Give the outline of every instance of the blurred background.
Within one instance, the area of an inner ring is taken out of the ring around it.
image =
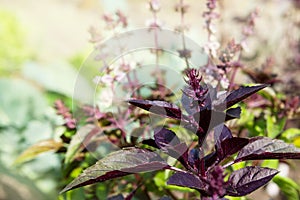
[[[0,199],[57,199],[59,188],[58,181],[62,175],[60,170],[61,166],[59,157],[51,153],[46,153],[23,165],[15,165],[14,161],[21,152],[38,141],[55,137],[61,130],[57,127],[62,123],[62,119],[57,116],[53,106],[56,99],[63,99],[71,105],[71,101],[78,70],[81,65],[94,49],[94,45],[90,43],[90,29],[95,26],[102,39],[110,38],[111,33],[105,29],[105,25],[102,19],[103,14],[113,13],[117,10],[121,10],[128,18],[128,30],[145,27],[152,15],[148,8],[146,0],[40,0],[0,0]],[[222,0],[218,9],[221,16],[216,22],[216,36],[222,48],[232,39],[242,40],[242,29],[249,14],[255,9],[259,9],[259,16],[256,21],[254,34],[248,40],[248,49],[243,56],[243,60],[250,69],[260,68],[268,59],[272,59],[273,64],[269,69],[272,73],[276,73],[283,82],[279,87],[284,93],[292,93],[299,96],[300,92],[299,84],[300,56],[300,3],[296,0],[254,0],[250,1]],[[204,28],[205,22],[202,15],[206,8],[206,1],[189,0],[190,9],[186,15],[185,21],[189,28],[186,35],[203,47],[207,41],[207,33]],[[162,0],[158,16],[163,28],[173,29],[180,22],[180,15],[174,11],[175,0]],[[240,75],[236,81],[245,82],[244,76]],[[294,174],[295,178],[299,178],[299,174]],[[295,125],[300,125],[298,120]]]

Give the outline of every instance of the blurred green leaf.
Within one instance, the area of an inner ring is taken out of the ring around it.
[[[1,43],[0,54],[0,74],[3,75],[8,74],[20,68],[21,64],[25,61],[32,57],[29,49],[25,41],[25,32],[22,27],[14,13],[0,9],[0,39]]]
[[[297,137],[300,136],[300,129],[296,128],[290,128],[286,130],[281,134],[281,136],[285,141],[290,142]]]
[[[163,171],[159,171],[161,172],[157,172],[153,180],[154,180],[155,184],[160,188],[165,187],[167,185],[166,182],[165,172]]]
[[[17,164],[19,164],[29,160],[33,159],[42,153],[50,151],[56,151],[62,147],[63,145],[64,144],[60,141],[56,141],[52,139],[47,139],[49,140],[44,140],[37,143],[30,147],[26,150],[16,159],[14,163]]]
[[[296,147],[300,148],[300,137],[296,137],[293,142],[293,143]]]
[[[268,115],[266,120],[267,136],[271,138],[275,138],[281,133],[284,128],[286,122],[286,118],[278,119],[277,120],[275,116],[272,116]]]
[[[110,184],[108,183],[106,184],[97,184],[96,195],[99,199],[103,198],[104,196],[108,196],[109,190],[109,188],[107,184]]]
[[[287,177],[283,177],[278,175],[274,177],[273,180],[279,187],[287,199],[288,200],[298,200],[300,199],[299,196],[300,192],[299,194],[300,189],[299,185],[291,179]]]
[[[276,169],[278,168],[279,162],[278,160],[264,160],[261,165],[261,167],[266,167]]]
[[[186,192],[186,193],[190,192],[191,193],[197,191],[195,189],[187,188],[189,187],[184,187],[173,185],[167,185],[166,188],[167,189],[178,191],[182,192]]]
[[[268,100],[273,101],[277,94],[276,93],[272,87],[269,87],[265,88],[265,89],[258,92],[258,94],[259,94],[263,97]]]
[[[11,126],[17,128],[23,128],[27,125],[30,120],[35,119],[41,119],[46,110],[47,106],[46,102],[41,92],[27,82],[23,80],[17,79],[13,79],[1,78],[0,81],[0,127],[6,127]]]
[[[226,196],[224,197],[230,200],[245,200],[248,198],[244,197],[236,197]]]
[[[71,191],[67,193],[59,195],[59,200],[85,200],[87,199],[85,193],[84,189],[83,188],[79,188],[79,189]]]
[[[93,131],[95,135],[100,132],[100,128],[94,125],[89,124],[80,128],[72,138],[67,150],[65,157],[65,164],[68,164],[73,161],[75,156],[79,149],[81,145],[87,145],[84,142],[87,136]],[[86,146],[82,146],[84,147]]]
[[[33,182],[25,178],[18,175],[15,171],[11,171],[5,168],[0,164],[0,188],[1,190],[0,195],[0,199],[7,200],[27,200],[31,199],[38,200],[47,200],[52,198],[48,196],[47,196],[37,189],[37,188]]]
[[[249,112],[246,107],[245,104],[241,104],[241,112],[240,119],[238,119],[238,123],[239,125],[243,125],[248,124],[253,122],[254,118],[254,117],[253,113]]]

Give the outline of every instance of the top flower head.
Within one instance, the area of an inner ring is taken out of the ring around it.
[[[185,94],[193,99],[193,103],[192,107],[196,106],[195,105],[196,102],[198,104],[196,105],[203,107],[205,102],[208,91],[208,89],[204,87],[200,84],[202,80],[202,76],[200,76],[199,70],[195,69],[187,69],[186,72],[187,80],[185,80],[188,85],[188,87],[183,91]]]

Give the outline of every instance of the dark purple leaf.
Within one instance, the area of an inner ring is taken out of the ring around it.
[[[225,125],[218,125],[214,130],[215,143],[218,156],[219,162],[225,158],[232,155],[237,152],[241,149],[246,145],[247,145],[249,141],[245,138],[241,138],[233,137],[231,132],[229,128]]]
[[[199,113],[195,113],[193,116],[195,120],[204,131],[205,132],[207,132],[216,126],[229,120],[236,118],[238,118],[240,113],[240,108],[232,108],[234,109],[230,109],[225,113],[220,111],[210,110],[209,109],[203,110]]]
[[[196,167],[199,162],[200,164],[200,153],[201,155],[199,148],[193,148],[195,149],[191,149],[189,152],[188,157],[188,161],[190,165],[191,166],[195,166],[196,164]]]
[[[187,145],[183,142],[181,143],[179,139],[174,132],[165,128],[158,128],[153,132],[155,132],[154,135],[156,145],[165,152],[171,156],[177,159],[186,167],[186,162],[187,164],[188,157],[187,153],[188,149]]]
[[[224,112],[218,112],[206,109],[207,110],[203,110],[199,113],[195,113],[193,117],[198,124],[200,126],[204,133],[206,133],[211,129],[223,122],[225,121],[225,116],[226,116]]]
[[[181,102],[183,107],[189,115],[192,115],[196,113],[198,109],[197,107],[192,108],[191,106],[193,102],[193,99],[185,94],[184,92],[182,95]]]
[[[264,88],[268,86],[267,84],[261,84],[263,85],[251,86],[247,86],[245,87],[243,86],[238,89],[231,92],[230,93],[225,99],[215,103],[213,107],[217,110],[224,110],[245,99],[255,93]]]
[[[207,155],[203,158],[205,163],[205,169],[209,168],[211,166],[217,162],[218,160],[218,156],[216,151],[213,152]]]
[[[119,195],[112,196],[107,198],[107,200],[125,200],[125,199],[122,194],[117,194]]]
[[[159,148],[155,142],[155,140],[153,139],[148,139],[144,140],[140,143],[148,145],[155,148]]]
[[[232,134],[230,130],[226,125],[222,124],[223,125],[216,126],[214,129],[214,136],[215,144],[218,150],[219,149],[221,148],[221,142],[228,138],[232,138]]]
[[[198,105],[199,103],[195,100],[187,95],[186,95],[185,91],[188,89],[186,87],[183,91],[183,92],[181,100],[183,107],[189,115],[193,115],[197,112],[198,112],[200,106],[200,109],[200,110],[211,109],[212,105],[212,101],[216,99],[217,95],[217,90],[210,85],[207,85],[208,91],[209,91],[209,95],[206,95],[202,105]]]
[[[194,119],[202,129],[204,131],[202,132],[207,132],[210,126],[212,118],[212,110],[210,110],[206,109],[202,111],[194,114],[193,117]],[[225,120],[225,116],[223,113],[224,118]]]
[[[158,170],[169,167],[167,163],[156,153],[145,149],[133,148],[133,147],[114,152],[110,154],[106,157],[98,161],[97,163],[83,171],[81,175],[74,180],[61,191],[61,193],[68,191],[72,189],[80,187],[98,182],[101,182],[115,178],[124,176],[130,174]]]
[[[133,105],[148,111],[159,115],[171,118],[181,120],[185,119],[185,117],[186,116],[182,115],[181,109],[174,104],[168,102],[162,101],[155,101],[157,100],[152,101],[148,100],[131,99],[127,101]]]
[[[200,191],[202,191],[202,193],[206,193],[207,189],[208,189],[208,185],[202,181],[199,177],[193,174],[186,172],[176,172],[175,174],[171,176],[167,182],[168,185],[174,185],[179,186],[186,187],[199,190]]]
[[[174,132],[168,129],[164,128],[156,128],[154,131],[154,135],[155,141],[158,147],[162,149],[166,147],[173,146],[174,146],[181,143],[179,139]]]
[[[183,142],[179,144],[172,147],[168,147],[167,150],[169,155],[179,160],[180,162],[182,158],[183,160],[183,161],[187,162],[188,158],[188,148],[186,144],[186,143]]]
[[[219,163],[226,158],[236,153],[246,145],[250,142],[247,138],[241,138],[233,137],[229,135],[229,129],[226,127],[221,134],[220,137],[223,138],[216,142],[216,151],[213,152],[204,157],[205,167],[206,169],[215,164]],[[222,127],[221,126],[217,128],[219,129]],[[216,130],[219,131],[221,131],[220,130]]]
[[[218,156],[220,160],[221,160],[236,153],[242,149],[245,146],[249,143],[249,139],[245,138],[242,138],[234,137],[232,138],[228,138],[221,142],[221,147],[222,148],[218,149]]]
[[[235,161],[236,162],[248,160],[274,159],[300,159],[300,149],[296,148],[293,144],[288,144],[280,140],[268,138],[266,137],[255,137],[250,140],[249,144],[244,147],[239,153]]]
[[[234,108],[230,109],[225,113],[221,111],[217,111],[208,109],[203,110],[200,112],[196,113],[193,115],[193,119],[196,123],[185,124],[185,127],[195,133],[199,137],[198,140],[199,146],[203,146],[202,145],[206,138],[207,133],[216,126],[229,120],[236,118],[238,118],[240,113],[240,108]]]
[[[241,108],[239,107],[235,107],[237,108],[231,108],[226,111],[226,121],[233,119],[240,118],[241,110]]]
[[[142,185],[143,184],[140,184],[126,196],[124,200],[132,200],[136,192]]]
[[[227,194],[231,196],[243,196],[249,194],[267,183],[278,173],[278,171],[274,169],[258,167],[256,166],[249,166],[244,168],[243,168],[233,172],[230,176],[228,181],[229,185],[227,189]]]

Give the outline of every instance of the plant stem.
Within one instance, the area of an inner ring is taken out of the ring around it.
[[[181,33],[183,48],[183,50],[187,50],[186,47],[185,34],[184,29],[185,29],[184,25],[185,27],[184,18],[184,9],[180,9],[181,15]],[[188,58],[185,54],[185,60],[187,68],[188,69],[190,68],[188,60]],[[180,5],[183,6],[183,0],[180,0]]]
[[[158,89],[162,95],[163,93],[164,95],[164,91],[163,91],[161,86],[164,85],[163,82],[162,73],[160,72],[159,63],[159,50],[158,35],[158,29],[157,13],[156,11],[152,11],[153,15],[154,23],[156,26],[153,28],[152,29],[154,32],[154,39],[155,61],[155,74],[157,74],[157,79]]]
[[[239,67],[235,66],[232,73],[230,80],[229,90],[230,92],[233,88],[235,84],[234,85],[234,80],[237,73],[238,68]]]

